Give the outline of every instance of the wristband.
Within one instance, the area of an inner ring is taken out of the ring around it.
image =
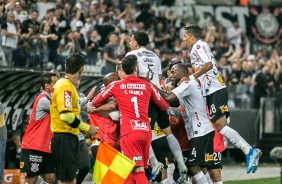
[[[81,131],[88,132],[89,128],[90,130],[90,125],[88,125],[88,124],[81,121],[77,128]]]
[[[191,80],[195,80],[195,79],[194,75],[190,75],[189,78]]]

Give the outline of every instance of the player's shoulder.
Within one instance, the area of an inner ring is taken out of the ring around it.
[[[199,40],[194,44],[192,49],[195,50],[199,50],[204,48],[205,46],[206,48],[207,43],[201,40]]]

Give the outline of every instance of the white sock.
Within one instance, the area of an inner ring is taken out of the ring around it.
[[[182,171],[183,169],[187,169],[185,164],[184,161],[181,149],[179,143],[173,134],[170,134],[166,136],[168,143],[169,146],[172,153],[173,153],[174,157],[176,160],[178,164],[179,169]]]
[[[223,182],[221,181],[217,181],[219,182],[215,182],[212,184],[223,184]]]
[[[248,154],[251,148],[251,146],[240,136],[238,132],[228,126],[224,126],[220,131],[219,133],[221,134],[229,140],[236,148],[241,149],[244,153],[246,155]]]
[[[169,163],[167,167],[167,177],[172,184],[174,181],[173,176],[175,168],[175,167],[174,163]]]
[[[208,184],[213,184],[213,182],[210,177],[208,171],[205,175],[206,178],[208,182]]]
[[[203,172],[201,170],[200,172],[193,176],[197,184],[209,184]]]
[[[149,158],[151,167],[153,167],[157,166],[158,162],[158,161],[155,156],[154,152],[151,145],[150,144],[149,153]]]

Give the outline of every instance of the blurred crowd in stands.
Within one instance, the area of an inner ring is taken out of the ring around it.
[[[143,30],[150,35],[150,47],[161,59],[165,79],[168,62],[172,60],[179,60],[185,63],[189,63],[189,49],[187,49],[183,40],[184,26],[192,22],[180,21],[175,11],[167,11],[166,7],[174,6],[174,1],[160,0],[67,0],[54,0],[55,7],[47,10],[42,19],[38,18],[39,13],[36,6],[36,1],[14,0],[0,0],[1,37],[0,60],[0,66],[33,68],[64,71],[64,60],[70,53],[79,52],[85,55],[87,59],[86,73],[102,75],[115,70],[115,65],[129,50],[128,43],[132,32],[136,30]],[[260,96],[275,96],[279,98],[278,103],[282,101],[281,97],[282,85],[282,47],[280,42],[274,45],[271,53],[261,50],[251,53],[249,39],[239,26],[235,19],[231,28],[225,28],[221,22],[208,22],[203,28],[204,32],[203,39],[208,42],[218,63],[218,67],[230,92],[230,107],[253,107],[258,108]]]

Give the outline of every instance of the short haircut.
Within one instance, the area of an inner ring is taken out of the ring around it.
[[[181,61],[175,60],[170,60],[168,64],[168,67],[170,71],[171,69],[175,64],[182,63]]]
[[[83,55],[76,53],[74,53],[70,55],[66,60],[66,73],[73,74],[77,73],[81,67],[83,67],[85,63],[85,59]]]
[[[133,34],[134,38],[139,46],[147,46],[149,42],[149,38],[148,34],[142,31],[135,31],[137,32],[133,32]]]
[[[50,77],[55,76],[57,75],[55,73],[47,72],[48,73],[43,73],[40,78],[41,86],[44,91],[45,89],[45,84],[51,84],[52,80],[52,78]]]
[[[188,75],[188,71],[186,65],[182,63],[178,63],[173,66],[176,66],[178,67],[178,72],[183,73],[186,77]]]
[[[136,69],[137,63],[137,57],[134,55],[129,55],[125,57],[122,60],[122,68],[125,73],[125,74],[130,75],[128,74],[133,74],[134,72],[135,67]]]
[[[186,31],[190,34],[197,38],[197,39],[201,39],[202,37],[202,30],[198,25],[194,24],[190,25],[185,27],[185,31]]]

